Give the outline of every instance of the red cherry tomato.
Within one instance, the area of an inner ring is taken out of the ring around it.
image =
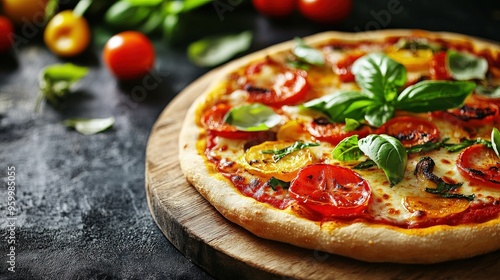
[[[359,58],[365,54],[363,53],[353,53],[355,54],[350,54],[339,60],[334,68],[334,72],[338,75],[340,80],[345,83],[350,82],[354,82],[356,77],[352,74],[351,69],[353,63]]]
[[[307,75],[305,71],[290,69],[281,65],[267,61],[250,65],[246,71],[243,87],[249,94],[248,101],[262,103],[271,106],[277,106],[297,104],[303,101],[309,91],[310,87],[306,77]]]
[[[422,119],[410,116],[403,116],[399,117],[396,117],[388,121],[380,127],[377,131],[378,134],[386,134],[395,137],[402,143],[404,147],[410,147],[428,142],[434,142],[439,140],[439,130],[432,122]]]
[[[148,73],[153,67],[155,60],[155,53],[154,48],[151,42],[144,34],[134,31],[126,31],[115,35],[109,39],[104,47],[103,54],[103,58],[108,68],[118,79],[127,80],[139,78]]]
[[[461,174],[471,180],[472,182],[477,184],[500,189],[500,160],[493,150],[481,144],[476,144],[465,149],[460,153],[457,159],[457,166]]]
[[[3,16],[0,16],[0,53],[7,52],[12,46],[11,40],[12,38],[14,28],[12,22],[7,18]]]
[[[325,164],[314,164],[301,169],[294,180],[290,183],[289,192],[291,197],[300,204],[312,211],[317,213],[324,218],[339,216],[352,216],[361,213],[367,206],[371,198],[371,189],[367,181],[350,169],[343,167]]]
[[[446,65],[446,60],[447,54],[444,50],[440,52],[436,53],[433,57],[430,62],[430,67],[429,71],[431,76],[431,79],[436,80],[452,80],[452,78],[450,74]]]
[[[500,110],[498,106],[493,103],[485,102],[470,102],[458,108],[452,109],[445,111],[438,111],[431,113],[435,117],[442,118],[454,124],[465,127],[475,127],[484,125],[500,121]]]
[[[298,0],[298,7],[300,12],[307,18],[314,21],[321,23],[336,23],[348,17],[352,9],[352,0]]]
[[[363,126],[353,131],[345,131],[345,123],[331,123],[325,118],[318,118],[307,124],[305,126],[308,132],[314,137],[319,140],[328,142],[333,145],[337,144],[345,138],[354,135],[358,135],[359,139],[365,137],[371,133],[372,129],[367,126]]]
[[[215,135],[227,138],[238,139],[248,139],[254,136],[258,135],[259,132],[252,132],[240,131],[235,127],[225,122],[224,118],[231,108],[231,105],[221,103],[214,106],[212,108],[205,112],[202,118],[202,122],[205,128]]]
[[[272,17],[285,17],[293,13],[296,7],[295,0],[252,0],[252,3],[255,9],[262,14]]]

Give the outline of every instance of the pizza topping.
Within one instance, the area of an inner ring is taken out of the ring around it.
[[[395,43],[394,47],[399,50],[403,49],[404,50],[416,51],[421,50],[431,50],[432,52],[436,52],[443,48],[442,47],[441,45],[435,42],[430,42],[428,39],[424,38],[414,37],[416,38],[401,38]]]
[[[291,183],[289,190],[290,196],[301,205],[318,214],[323,218],[349,216],[360,214],[366,208],[370,201],[371,197],[371,189],[367,181],[358,174],[348,168],[325,164],[314,164],[303,168],[299,172],[296,177]]]
[[[202,118],[202,123],[206,129],[215,135],[230,138],[246,139],[257,135],[258,132],[254,132],[240,131],[234,126],[226,122],[225,123],[226,114],[231,110],[231,106],[227,104],[222,103],[215,105],[205,112]]]
[[[445,111],[441,111],[433,112],[433,116],[445,119],[450,122],[464,127],[478,127],[499,120],[500,110],[498,106],[492,103],[482,102],[469,102],[457,108]]]
[[[295,176],[300,168],[312,163],[314,158],[311,152],[305,147],[316,146],[320,144],[297,142],[293,143],[280,141],[267,141],[257,145],[256,145],[248,149],[243,156],[240,161],[242,165],[248,172],[262,176],[266,178],[274,177],[284,181],[291,181]]]
[[[444,198],[426,197],[408,196],[404,198],[403,205],[409,212],[414,214],[416,218],[431,218],[429,219],[438,218],[443,218],[454,214],[463,212],[468,209],[470,204],[467,200],[459,199],[448,199]]]
[[[352,72],[352,66],[354,62],[365,54],[364,52],[356,51],[357,52],[353,52],[346,55],[341,59],[337,62],[334,68],[334,72],[339,76],[340,81],[346,83],[355,81],[355,77],[353,73]]]
[[[295,45],[292,49],[292,52],[295,56],[300,62],[310,64],[310,65],[323,66],[325,63],[325,58],[322,52],[306,44],[303,40],[299,38],[295,38]]]
[[[474,194],[470,195],[466,195],[460,194],[455,192],[457,188],[461,187],[463,183],[454,183],[446,182],[441,178],[433,174],[435,163],[432,158],[426,156],[421,159],[416,166],[414,173],[415,176],[419,177],[423,177],[427,180],[435,184],[437,186],[434,188],[426,187],[425,190],[426,192],[439,195],[444,198],[449,198],[466,199],[470,201],[474,200],[475,196]]]
[[[328,142],[334,146],[347,137],[354,135],[358,135],[360,138],[365,137],[371,133],[372,129],[368,126],[363,126],[359,127],[355,130],[346,131],[346,123],[333,123],[329,122],[327,118],[317,118],[310,122],[305,125],[307,130],[314,138],[319,140]]]
[[[396,139],[390,136],[384,134],[378,135],[372,134],[358,141],[360,150],[372,160],[376,163],[379,168],[383,170],[390,183],[391,186],[393,186],[402,180],[407,164],[407,154],[405,149],[401,143]]]
[[[498,157],[500,158],[500,132],[497,128],[493,128],[492,131],[491,135],[491,139],[492,147]]]
[[[334,149],[332,152],[332,157],[337,160],[342,161],[347,161],[358,160],[363,154],[363,152],[359,149],[358,140],[358,135],[352,135],[354,136],[347,137],[342,140]]]
[[[225,116],[224,119],[225,122],[234,126],[239,130],[246,131],[261,131],[268,130],[273,127],[281,123],[282,119],[279,115],[274,112],[274,110],[267,106],[257,103],[253,103],[255,104],[244,105],[232,108]]]
[[[472,182],[477,184],[494,188],[500,188],[500,159],[493,149],[481,144],[476,144],[465,149],[458,155],[457,162],[457,166],[461,174]]]
[[[442,51],[435,53],[430,63],[429,73],[431,74],[431,78],[434,80],[451,80],[452,78],[447,66],[447,52],[445,51]]]
[[[490,102],[491,102],[497,105],[497,106],[500,105],[500,86],[486,85],[478,85],[476,88],[474,97],[479,100]]]
[[[446,54],[447,58],[447,65],[451,77],[458,80],[484,79],[488,68],[488,63],[486,59],[469,53],[461,52],[457,52],[452,50],[448,50]]]
[[[278,179],[274,177],[272,177],[266,182],[275,192],[279,186],[280,187],[283,189],[288,189],[290,185],[290,182],[286,182]]]
[[[377,132],[381,134],[387,134],[396,138],[406,147],[411,147],[416,145],[420,145],[431,142],[436,142],[439,138],[439,129],[432,123],[423,119],[410,116],[400,116],[392,119],[384,124]]]

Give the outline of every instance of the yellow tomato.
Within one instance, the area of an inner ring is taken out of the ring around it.
[[[413,51],[409,50],[394,50],[388,52],[388,56],[398,62],[404,65],[408,71],[428,71],[430,64],[430,62],[433,56],[433,52],[430,50],[417,50]]]
[[[48,0],[1,0],[1,6],[4,14],[12,20],[16,24],[32,23],[43,24],[45,16],[45,10]]]
[[[44,36],[44,41],[47,47],[54,53],[60,56],[66,57],[75,56],[81,53],[86,49],[90,42],[90,29],[86,20],[84,17],[76,15],[70,10],[66,10],[55,15],[48,23],[45,29]]]
[[[268,141],[252,147],[246,151],[241,160],[242,166],[251,173],[267,177],[273,177],[285,181],[290,181],[297,176],[296,175],[299,169],[313,162],[313,156],[308,148],[298,150],[293,152],[279,160],[275,160],[272,154],[262,153],[262,151],[271,150],[281,150],[294,144],[294,142],[274,141]]]
[[[448,216],[452,214],[459,213],[465,211],[469,206],[470,202],[464,199],[452,198],[430,197],[423,197],[409,196],[405,197],[403,203],[406,209],[411,213],[420,213],[424,214],[429,218],[442,218]]]
[[[295,141],[299,140],[308,141],[312,141],[312,136],[311,138],[310,134],[306,133],[302,124],[295,120],[291,120],[286,123],[282,126],[280,128],[277,133],[277,138],[278,140],[287,141]]]

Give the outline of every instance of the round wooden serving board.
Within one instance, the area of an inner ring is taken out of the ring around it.
[[[500,251],[470,259],[432,265],[409,265],[378,263],[367,263],[318,251],[302,249],[291,245],[262,239],[225,219],[184,179],[178,161],[178,136],[185,113],[196,97],[206,88],[215,75],[215,69],[194,82],[175,98],[163,112],[153,127],[147,147],[145,176],[147,197],[150,210],[157,224],[171,243],[190,259],[215,277],[222,279],[282,279],[286,277],[301,279],[496,279],[500,273]]]

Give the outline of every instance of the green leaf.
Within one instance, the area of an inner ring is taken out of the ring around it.
[[[246,31],[239,34],[213,37],[208,37],[192,43],[188,47],[188,56],[192,62],[199,66],[214,66],[227,61],[237,54],[246,50],[250,47],[252,40],[252,34],[250,31]]]
[[[362,88],[363,92],[371,98],[384,102],[389,102],[396,98],[399,88],[405,84],[406,80],[406,70],[403,65],[391,59],[383,53],[371,53],[360,58],[355,61],[352,67],[352,72],[355,76],[357,84]]]
[[[77,131],[85,135],[89,135],[98,133],[106,130],[113,126],[115,121],[113,117],[108,118],[92,119],[82,118],[78,118],[68,119],[64,121],[64,125],[68,127],[73,128]]]
[[[345,121],[345,125],[343,130],[346,132],[349,132],[357,130],[361,125],[362,124],[358,121],[354,119],[348,118],[346,118]]]
[[[352,136],[345,138],[340,142],[337,145],[332,152],[332,156],[335,160],[344,161],[349,161],[358,160],[364,153],[359,149],[358,142],[358,135],[352,135]]]
[[[476,88],[475,92],[480,95],[484,97],[491,98],[493,99],[500,98],[500,87],[478,85]]]
[[[465,98],[475,89],[475,83],[472,82],[460,81],[453,82],[449,81],[421,81],[421,82],[406,88],[398,97],[395,103],[395,107],[397,110],[401,110],[418,113],[449,109],[458,107],[463,104]]]
[[[378,135],[372,134],[358,141],[359,147],[368,157],[376,163],[378,167],[384,171],[392,187],[403,179],[405,170],[407,165],[407,154],[405,149],[401,143],[395,138],[384,134]]]
[[[321,145],[318,143],[306,143],[302,141],[296,141],[291,145],[285,148],[277,150],[264,150],[260,152],[263,154],[273,154],[273,159],[276,163],[277,162],[284,157],[296,151],[306,148]]]
[[[476,56],[470,53],[458,52],[451,50],[447,50],[447,67],[450,72],[451,77],[458,80],[484,79],[488,68],[488,63],[486,59],[481,57]]]
[[[374,104],[373,100],[359,92],[350,91],[348,92],[333,93],[310,101],[303,104],[302,107],[312,109],[320,112],[324,114],[333,122],[339,123],[344,122],[346,118],[348,118],[360,121],[364,119],[366,107]]]
[[[380,127],[382,125],[394,116],[394,107],[388,104],[375,104],[368,107],[366,109],[365,120],[371,125],[376,127]]]
[[[174,38],[174,33],[179,21],[179,17],[178,15],[170,14],[168,15],[166,15],[163,21],[162,27],[163,31],[163,36],[164,34],[165,38],[170,39]]]
[[[268,182],[267,182],[272,189],[272,190],[276,191],[278,187],[281,187],[283,189],[288,189],[290,185],[290,182],[286,182],[278,179],[274,177],[271,177]]]
[[[325,64],[325,58],[322,52],[306,44],[303,40],[299,38],[295,38],[295,46],[292,48],[292,52],[300,61],[308,63],[312,65],[321,66]]]
[[[132,5],[139,6],[156,6],[162,3],[165,0],[122,0],[122,2],[127,2]]]
[[[54,106],[58,106],[60,101],[65,98],[71,87],[88,73],[88,68],[75,65],[70,63],[64,64],[55,64],[44,68],[41,73],[39,82],[40,90],[40,94],[35,109],[37,111],[43,99],[46,100]]]
[[[59,7],[59,1],[57,0],[49,0],[46,5],[45,10],[45,17],[44,15],[45,22],[48,22],[56,13]]]
[[[462,183],[452,184],[447,183],[441,180],[438,184],[436,188],[426,188],[425,191],[429,193],[436,194],[444,198],[453,198],[466,199],[470,201],[474,200],[475,196],[474,194],[468,195],[461,194],[457,193],[452,193],[454,190],[462,186]]]
[[[153,12],[152,12],[146,21],[139,27],[138,28],[139,31],[145,33],[145,34],[149,34],[153,32],[161,27],[165,18],[161,10],[157,10]]]
[[[498,157],[500,157],[500,132],[497,128],[493,128],[491,135],[491,141],[493,150],[494,150]]]
[[[414,38],[410,39],[404,38],[402,38],[393,46],[397,49],[404,49],[413,51],[420,50],[424,50],[428,49],[434,51],[432,52],[436,52],[442,49],[442,46],[436,43],[432,43],[427,40],[428,39],[422,38]]]
[[[104,16],[105,22],[113,26],[123,28],[133,28],[147,20],[151,14],[154,8],[147,6],[135,5],[127,1],[118,1],[109,8],[106,12]]]
[[[479,138],[471,140],[469,139],[462,140],[460,143],[446,143],[448,139],[443,139],[445,140],[441,141],[441,146],[445,148],[448,152],[457,152],[470,146],[477,144],[482,144],[488,147],[492,147],[492,143],[489,141]]]
[[[280,116],[274,112],[274,110],[267,106],[257,103],[248,105],[244,105],[233,108],[227,113],[224,120],[225,122],[234,126],[238,129],[244,131],[263,131],[268,130],[273,127],[279,124],[283,120]]]
[[[184,2],[183,12],[187,12],[202,6],[207,4],[213,2],[213,0],[186,0],[182,1]]]
[[[85,12],[89,9],[92,4],[94,0],[90,0],[82,1],[82,0],[77,3],[77,4],[73,9],[73,14],[77,16],[83,16]]]

